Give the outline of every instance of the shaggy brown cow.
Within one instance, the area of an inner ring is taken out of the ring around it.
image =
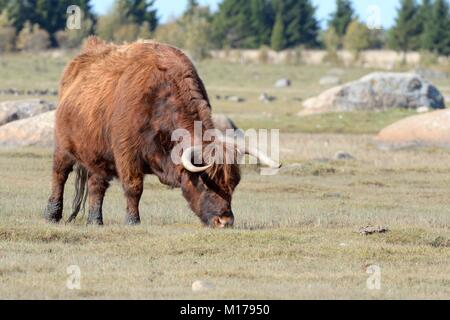
[[[213,129],[210,104],[205,88],[192,63],[181,51],[167,45],[151,42],[118,46],[105,43],[97,38],[93,37],[88,40],[81,53],[66,67],[60,86],[60,100],[56,115],[55,146],[52,185],[52,191],[44,217],[51,222],[59,222],[62,218],[64,186],[70,173],[76,164],[76,193],[71,221],[75,218],[86,196],[86,180],[89,208],[88,223],[103,225],[102,208],[103,198],[111,180],[117,176],[122,183],[127,201],[126,224],[136,224],[140,222],[139,203],[143,190],[144,174],[156,174],[162,183],[174,187],[180,187],[191,208],[199,217],[204,224],[214,227],[233,226],[234,218],[231,208],[232,193],[240,181],[240,173],[238,164],[216,164],[197,167],[191,163],[195,148],[189,148],[187,157],[183,154],[184,164],[174,164],[170,155],[176,143],[170,140],[173,130],[183,128],[190,132],[194,130],[194,121],[201,121],[204,130]],[[209,142],[201,142],[203,146]]]

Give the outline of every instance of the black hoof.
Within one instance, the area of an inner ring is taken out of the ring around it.
[[[102,219],[97,219],[91,220],[89,219],[87,223],[89,225],[99,226],[103,226],[104,224]]]
[[[98,212],[90,212],[88,217],[88,221],[87,224],[90,225],[102,226],[103,225],[103,221],[102,214]]]
[[[125,220],[125,224],[131,226],[133,226],[140,225],[141,221],[140,222],[140,217],[138,216],[127,215]]]
[[[59,223],[62,218],[62,203],[58,202],[54,203],[53,202],[49,202],[44,212],[44,218],[47,222],[54,223]]]

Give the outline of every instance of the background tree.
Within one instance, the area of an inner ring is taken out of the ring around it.
[[[271,45],[272,49],[276,51],[280,51],[282,50],[286,47],[285,42],[285,34],[284,21],[283,17],[281,13],[278,13],[275,22],[271,37]]]
[[[18,1],[6,0],[4,2],[4,6],[7,13],[17,32],[20,32],[23,28],[26,22],[28,21],[33,25],[37,24],[39,28],[45,30],[49,35],[53,45],[57,44],[55,35],[57,31],[66,29],[67,16],[66,14],[67,8],[71,5],[78,5],[81,9],[85,18],[90,20],[93,28],[95,21],[95,17],[92,11],[92,7],[89,0],[62,0],[58,1],[46,0],[36,0]]]
[[[398,10],[398,14],[395,22],[395,26],[390,30],[389,43],[391,48],[401,51],[405,53],[410,50],[418,49],[420,44],[420,36],[421,30],[418,6],[414,0],[401,0],[401,5]]]
[[[318,46],[318,40],[319,24],[315,17],[315,8],[309,0],[296,0],[294,5],[292,6],[292,10],[287,15],[286,29],[287,41],[287,47],[294,47],[299,45],[303,45],[309,47],[314,47]]]
[[[275,14],[271,0],[250,0],[250,13],[251,11],[250,22],[251,28],[254,33],[253,41],[255,42],[252,45],[254,48],[272,44],[271,43],[271,38],[272,30],[274,26]]]
[[[136,24],[141,27],[146,21],[148,23],[150,31],[154,31],[158,25],[157,10],[154,8],[155,0],[127,0],[123,2],[124,8],[128,21]]]
[[[38,23],[33,25],[28,21],[27,21],[18,36],[16,45],[19,50],[34,52],[46,50],[50,45],[50,38],[49,33],[45,30],[39,27]]]
[[[98,35],[107,40],[118,42],[128,41],[129,42],[133,41],[140,37],[149,38],[150,33],[155,30],[158,22],[156,10],[153,8],[154,4],[154,1],[132,0],[116,0],[109,13],[101,17],[100,17],[96,31]]]
[[[184,44],[185,37],[180,31],[180,27],[176,19],[171,19],[170,21],[164,24],[157,26],[159,27],[155,30],[154,37],[157,41],[167,43],[172,45],[176,47],[182,48]]]
[[[211,28],[213,17],[208,6],[200,6],[197,1],[189,1],[187,8],[181,17],[173,21],[160,26],[158,28],[155,33],[155,38],[159,41],[168,43],[174,46],[184,48],[194,60],[200,60],[209,56],[209,52],[212,47],[212,39]]]
[[[0,13],[5,9],[7,4],[8,0],[0,0]]]
[[[318,42],[319,24],[315,17],[315,8],[309,0],[274,0],[274,6],[277,18],[275,24],[272,36],[272,40],[281,39],[276,41],[272,41],[272,46],[277,43],[282,43],[282,49],[291,48],[301,45],[308,47],[314,47],[318,46]],[[283,36],[279,35],[282,31]]]
[[[425,49],[438,54],[446,55],[450,55],[450,12],[449,5],[446,0],[435,0],[430,9],[428,21],[425,21],[424,28],[421,39],[423,49]]]
[[[221,48],[225,47],[238,48],[257,48],[270,42],[270,36],[274,21],[274,13],[270,0],[225,0],[219,5],[219,9],[213,20],[213,38],[217,47]]]
[[[339,36],[333,27],[329,27],[322,35],[322,41],[328,53],[335,53],[339,49],[340,41],[340,40]]]
[[[348,26],[346,34],[344,38],[344,45],[345,49],[351,51],[355,54],[355,58],[358,58],[360,51],[370,48],[371,44],[370,40],[371,38],[371,32],[365,24],[360,22],[355,18]]]
[[[354,18],[354,11],[350,0],[336,0],[336,10],[331,16],[329,22],[329,27],[333,27],[339,37],[345,36],[347,28]]]
[[[250,2],[247,0],[224,0],[219,6],[219,10],[214,18],[213,25],[213,29],[214,39],[218,47],[243,48],[251,48],[251,41],[248,41],[253,35],[248,23],[248,19],[250,16]]]
[[[200,60],[208,57],[210,49],[212,49],[212,35],[210,31],[212,23],[212,15],[208,6],[203,7],[196,4],[197,5],[188,7],[188,10],[178,22],[181,32],[184,36],[183,44],[183,48],[186,49],[194,60]]]
[[[198,0],[188,0],[188,2],[186,10],[184,14],[184,16],[191,16],[195,14],[195,10],[199,7],[199,3]]]
[[[12,26],[9,19],[6,11],[2,11],[4,12],[0,12],[0,53],[8,52],[13,50],[14,49],[14,45],[16,34],[15,28]]]
[[[85,39],[92,34],[93,26],[93,22],[88,17],[87,19],[83,19],[81,25],[81,29],[67,30],[60,30],[55,33],[55,38],[59,47],[63,49],[71,49],[80,47]]]
[[[419,41],[419,45],[421,49],[430,50],[432,49],[432,43],[428,42],[432,39],[428,38],[431,28],[434,23],[433,18],[433,5],[432,0],[422,0],[420,7],[419,5],[418,19],[420,26],[420,31],[421,33]]]

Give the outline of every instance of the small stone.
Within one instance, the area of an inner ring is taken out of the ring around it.
[[[285,78],[281,79],[280,78],[277,82],[276,80],[275,87],[278,88],[286,88],[291,86],[291,81],[289,79]]]
[[[429,107],[425,106],[421,106],[423,107],[420,107],[416,109],[417,113],[424,113],[429,112]]]
[[[379,226],[375,227],[370,226],[366,226],[359,229],[358,232],[359,233],[362,235],[368,235],[376,233],[385,233],[389,231],[390,230],[386,227]]]
[[[334,159],[337,160],[350,160],[355,158],[348,152],[344,151],[343,151],[339,151],[334,155]]]
[[[276,98],[276,97],[271,96],[266,93],[262,93],[259,98],[260,101],[265,103],[269,103],[277,99]]]
[[[232,102],[241,103],[241,102],[245,102],[245,99],[241,97],[235,96],[227,96],[226,95],[225,100]]]
[[[332,75],[329,75],[322,77],[319,82],[321,86],[332,86],[339,85],[341,82],[340,78],[336,76]]]
[[[198,280],[192,283],[192,291],[201,293],[202,292],[207,292],[212,290],[215,288],[213,284],[209,282],[205,281]]]

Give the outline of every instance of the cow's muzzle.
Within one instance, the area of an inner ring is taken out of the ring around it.
[[[215,215],[210,218],[209,225],[210,227],[215,228],[221,229],[225,228],[229,228],[233,227],[234,223],[234,216],[232,212],[227,212],[220,215]]]

